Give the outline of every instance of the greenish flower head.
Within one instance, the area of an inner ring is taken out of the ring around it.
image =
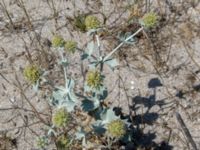
[[[43,149],[47,146],[48,142],[47,138],[45,137],[39,137],[37,140],[37,147]]]
[[[102,84],[103,80],[102,76],[101,76],[100,72],[96,71],[90,71],[87,73],[87,77],[86,81],[88,86],[94,89],[99,89]]]
[[[150,28],[155,26],[156,25],[158,21],[158,17],[156,13],[152,12],[145,14],[141,20],[141,24],[146,28]]]
[[[92,29],[96,29],[100,27],[100,22],[97,17],[93,16],[87,16],[85,20],[85,25],[87,29],[88,30]]]
[[[54,126],[60,128],[58,127],[62,127],[67,126],[70,120],[70,115],[65,108],[60,108],[53,114],[52,121],[52,122]]]
[[[52,42],[53,47],[63,47],[65,43],[64,39],[60,36],[58,35],[57,35],[53,37]]]
[[[107,130],[108,132],[112,137],[119,138],[123,137],[126,133],[126,128],[125,124],[122,120],[118,119],[117,120],[111,121],[107,126]]]
[[[79,29],[80,31],[85,32],[86,31],[86,27],[85,22],[86,15],[82,14],[83,15],[77,15],[79,16],[75,17],[74,23],[75,27]]]
[[[66,41],[65,45],[65,49],[70,52],[74,53],[77,47],[77,42],[73,41]]]
[[[23,72],[24,75],[26,79],[32,83],[33,84],[34,84],[38,81],[36,80],[39,80],[40,76],[41,75],[40,70],[37,66],[33,65],[32,65],[25,67],[25,68]]]
[[[58,150],[67,150],[69,148],[70,140],[67,136],[61,135],[63,136],[58,137],[56,144],[57,144]]]

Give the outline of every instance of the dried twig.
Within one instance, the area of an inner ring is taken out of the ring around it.
[[[179,123],[179,124],[181,127],[189,143],[192,145],[193,149],[193,150],[197,150],[197,147],[190,133],[183,120],[181,116],[178,112],[176,112],[176,116],[177,120]]]

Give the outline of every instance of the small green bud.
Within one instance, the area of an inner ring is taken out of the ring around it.
[[[56,144],[58,148],[58,150],[67,150],[69,148],[70,140],[67,136],[61,135],[63,136],[59,136],[57,140]]]
[[[119,138],[123,137],[126,133],[126,129],[125,124],[122,120],[118,119],[118,120],[111,121],[107,126],[107,130],[108,132],[112,137]]]
[[[63,47],[65,43],[64,39],[60,36],[57,35],[53,37],[52,42],[53,47]]]
[[[59,128],[60,127],[62,127],[67,126],[70,120],[70,115],[65,108],[60,108],[53,114],[52,121],[53,125]]]
[[[96,29],[100,27],[100,22],[97,17],[93,16],[87,16],[85,20],[85,23],[87,30],[94,29]]]
[[[65,45],[65,49],[70,52],[74,53],[77,47],[77,42],[73,41],[66,41]]]
[[[158,20],[158,17],[156,13],[152,12],[145,14],[141,20],[141,23],[144,27],[149,28],[153,27],[157,24]]]
[[[87,73],[87,77],[86,81],[88,86],[95,89],[99,89],[102,84],[103,80],[102,76],[101,76],[100,72],[96,71],[90,71]]]
[[[45,137],[39,137],[37,140],[37,147],[43,149],[47,146],[48,142],[47,138]]]
[[[40,77],[40,73],[41,75],[40,70],[37,66],[33,65],[32,65],[25,67],[25,68],[23,72],[24,75],[26,79],[32,83],[33,84],[35,84]]]

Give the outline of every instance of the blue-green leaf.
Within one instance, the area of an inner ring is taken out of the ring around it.
[[[99,135],[101,135],[105,133],[106,132],[106,128],[105,130],[104,124],[101,124],[103,123],[99,120],[97,120],[92,126],[94,130],[94,132],[98,134]]]
[[[80,140],[86,137],[86,132],[82,129],[84,128],[79,128],[77,132],[75,133],[76,139]]]
[[[131,44],[131,45],[135,44],[136,41],[134,37],[130,39],[127,41],[126,40],[128,37],[132,35],[132,32],[126,32],[124,33],[120,33],[118,36],[118,40],[119,38],[120,42],[125,42],[127,44]]]
[[[119,117],[115,115],[115,111],[114,113],[113,109],[109,108],[111,109],[105,109],[103,113],[101,115],[102,123],[105,124],[109,123],[114,120],[119,119]]]
[[[82,105],[81,105],[83,110],[87,112],[92,111],[99,107],[100,105],[100,101],[96,98],[94,97],[92,100],[86,99],[82,101]]]
[[[37,93],[39,89],[39,84],[40,80],[37,80],[35,84],[33,84],[33,90]]]
[[[104,61],[112,70],[118,65],[118,64],[117,60],[112,58]]]
[[[61,109],[62,107],[66,107],[67,111],[70,112],[74,111],[74,109],[76,105],[76,103],[70,100],[66,101],[62,101],[64,102],[60,105]]]
[[[97,44],[94,43],[94,41],[92,41],[88,43],[87,48],[87,53],[90,57],[93,53],[93,52],[97,50],[98,48]]]
[[[51,104],[58,107],[66,107],[69,112],[73,111],[75,106],[76,106],[77,102],[77,96],[76,98],[75,94],[73,90],[74,86],[74,81],[72,79],[68,79],[66,82],[66,83],[65,87],[57,87],[56,90],[53,91],[52,98],[50,100]]]
[[[89,36],[94,35],[97,31],[97,29],[91,29],[87,32],[87,36]]]
[[[88,58],[90,56],[86,53],[85,53],[81,55],[81,60],[84,60]]]

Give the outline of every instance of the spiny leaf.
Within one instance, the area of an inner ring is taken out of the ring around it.
[[[101,115],[102,123],[105,124],[109,123],[114,120],[119,119],[119,117],[114,114],[116,113],[110,108],[111,109],[105,109],[103,113]]]

